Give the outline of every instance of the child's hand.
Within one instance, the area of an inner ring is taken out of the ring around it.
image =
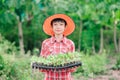
[[[48,70],[43,69],[39,69],[40,72],[46,72]]]
[[[75,72],[78,67],[76,66],[71,68],[70,68],[66,71],[71,72]]]

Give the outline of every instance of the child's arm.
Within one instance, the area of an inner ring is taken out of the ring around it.
[[[46,46],[45,48],[45,42],[43,41],[41,48],[40,56],[44,57],[45,55]]]
[[[71,41],[70,52],[75,52],[75,46],[73,41]],[[77,68],[78,67],[73,67],[75,68],[71,68],[66,71],[70,72],[75,72]]]
[[[46,51],[46,45],[44,40],[41,47],[40,57],[41,56],[42,57],[46,57],[47,56]],[[46,70],[40,69],[39,68],[40,72],[46,72]]]
[[[69,51],[70,52],[75,52],[75,45],[73,41],[71,41],[71,45]]]
[[[40,55],[40,56],[45,57],[47,57],[48,53],[49,54],[47,42],[47,38],[46,40],[42,42],[41,50]]]

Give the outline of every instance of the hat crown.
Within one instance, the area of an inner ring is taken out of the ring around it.
[[[45,33],[51,36],[55,35],[54,34],[53,29],[52,31],[51,21],[56,18],[60,18],[65,20],[67,24],[66,28],[63,34],[64,36],[68,36],[69,35],[74,31],[75,27],[75,25],[72,19],[68,16],[64,14],[55,14],[49,17],[45,20],[43,25],[43,29]]]

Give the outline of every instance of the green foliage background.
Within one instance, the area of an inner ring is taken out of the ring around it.
[[[62,13],[67,15],[71,17],[74,21],[76,25],[76,28],[74,32],[69,36],[67,36],[75,42],[76,50],[79,49],[79,45],[80,43],[81,50],[86,52],[87,51],[91,51],[92,49],[92,41],[94,41],[94,45],[96,50],[96,52],[98,52],[100,48],[100,28],[102,28],[105,30],[103,31],[104,37],[104,49],[112,51],[115,51],[113,40],[113,33],[114,25],[115,21],[117,21],[117,25],[116,23],[117,29],[117,40],[119,39],[120,35],[119,36],[120,28],[120,1],[118,0],[102,0],[104,1],[96,0],[86,0],[82,1],[78,0],[71,0],[67,1],[61,0],[36,0],[1,0],[0,3],[0,33],[7,39],[11,41],[11,42],[15,42],[15,46],[19,46],[18,27],[17,28],[19,20],[18,22],[17,16],[22,23],[24,42],[25,48],[24,46],[25,51],[31,50],[32,52],[34,48],[38,48],[39,49],[41,48],[41,44],[43,40],[49,37],[43,31],[42,26],[44,21],[47,17],[52,15],[56,13]],[[82,31],[80,35],[80,29],[82,26]]]
[[[19,52],[20,51],[16,49],[18,48],[14,46],[16,45],[9,46],[13,43],[11,43],[7,40],[2,37],[0,37],[0,53],[1,51],[0,56],[0,80],[34,80],[32,79],[37,80],[41,80],[39,79],[43,80],[44,79],[44,75],[39,70],[35,70],[31,68],[31,61],[32,63],[34,57],[35,60],[38,59],[37,55],[35,59],[35,56],[30,56],[30,53],[24,54],[25,55],[18,54]],[[75,78],[75,80],[78,78],[79,80],[80,76],[91,77],[93,77],[94,75],[102,73],[107,70],[106,68],[107,62],[108,64],[107,60],[108,60],[106,55],[105,53],[101,55],[100,54],[92,55],[87,54],[87,55],[82,52],[79,53],[75,52],[75,54],[79,54],[81,56],[80,59],[82,62],[82,67],[79,67],[75,73],[73,75]],[[8,48],[3,48],[1,47],[5,46]],[[9,50],[11,48],[12,48],[10,52],[9,52]],[[8,51],[6,52],[3,51]],[[92,73],[92,76],[91,75]]]
[[[106,64],[107,64],[109,60],[108,55],[113,55],[117,56],[120,52],[120,0],[0,0],[0,80],[30,80],[33,78],[34,80],[38,80],[43,78],[43,74],[39,72],[35,71],[35,75],[31,77],[31,70],[30,66],[31,60],[32,55],[38,56],[40,52],[41,48],[41,44],[43,40],[50,37],[43,32],[43,30],[42,26],[45,19],[50,16],[57,13],[61,13],[65,14],[69,16],[74,20],[76,27],[74,32],[69,36],[67,37],[74,41],[76,49],[76,51],[80,51],[79,53],[84,55],[82,59],[83,63],[85,64],[76,71],[74,75],[76,79],[77,80],[78,77],[78,80],[82,74],[83,77],[83,75],[87,77],[92,77],[97,74],[102,73],[107,70],[106,69]],[[20,39],[19,34],[18,36],[19,32],[18,26],[20,22],[22,25],[23,36],[24,44],[25,54],[20,54],[19,39]],[[117,57],[114,69],[119,69],[120,67],[120,57]],[[103,34],[103,38],[102,39],[101,34]],[[100,55],[100,50],[102,50],[102,52]],[[102,28],[103,32],[100,32]],[[96,63],[96,66],[92,65]],[[101,44],[103,44],[102,48]],[[116,48],[117,45],[117,50]]]

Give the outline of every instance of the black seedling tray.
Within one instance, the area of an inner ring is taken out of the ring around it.
[[[42,63],[33,62],[35,63],[32,63],[32,68],[35,69],[39,69],[52,70],[58,70],[67,69],[80,66],[83,64],[80,62],[74,62],[66,63],[63,65],[59,65],[55,66],[51,65],[47,65]]]

